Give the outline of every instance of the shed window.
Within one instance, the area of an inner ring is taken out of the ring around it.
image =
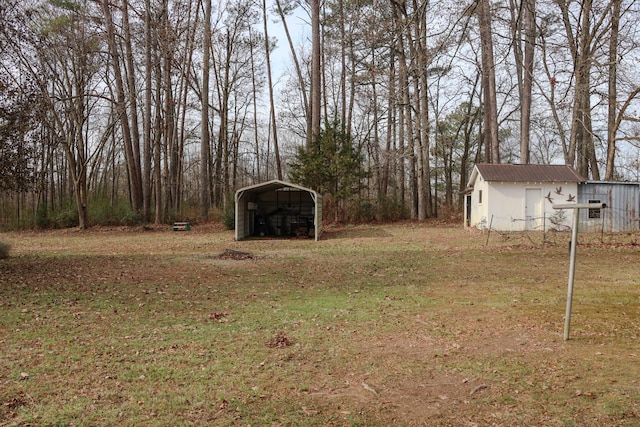
[[[588,211],[588,218],[591,219],[597,219],[601,218],[601,209],[599,208],[589,208]],[[600,200],[590,200],[587,202],[592,203],[601,203]]]
[[[483,194],[482,190],[479,190],[478,193],[478,203],[481,204],[483,203]]]

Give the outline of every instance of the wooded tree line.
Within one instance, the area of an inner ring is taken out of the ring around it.
[[[0,226],[89,225],[93,223],[164,223],[178,219],[207,219],[232,207],[235,189],[272,178],[295,179],[323,191],[336,219],[424,218],[458,212],[469,173],[475,162],[567,163],[592,180],[639,179],[640,32],[640,4],[632,0],[469,0],[465,1],[387,0],[228,0],[0,0]],[[348,156],[342,161],[318,161],[326,153]],[[313,168],[334,168],[320,173]]]

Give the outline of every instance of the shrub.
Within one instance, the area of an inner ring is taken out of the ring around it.
[[[46,204],[42,204],[37,207],[35,222],[36,220],[36,227],[44,229],[51,227],[51,217],[49,216],[49,212],[48,208]]]
[[[229,230],[231,230],[235,229],[235,204],[233,203],[228,203],[224,210],[223,215],[222,222],[225,227]]]
[[[387,196],[380,201],[378,207],[377,207],[379,218],[384,221],[395,221],[405,219],[409,217],[408,207],[404,205],[396,197],[392,196]]]
[[[79,219],[77,210],[74,205],[60,210],[55,212],[53,219],[53,226],[56,228],[68,228],[77,227],[79,224]]]
[[[113,202],[107,196],[98,196],[89,201],[88,205],[89,209],[89,219],[92,225],[113,226],[132,226],[142,224],[144,221],[141,213],[133,210],[130,205],[129,201],[125,198],[119,198]]]
[[[9,253],[11,248],[9,243],[3,242],[0,241],[0,259],[5,259],[9,257]]]
[[[121,225],[130,226],[139,225],[143,223],[143,217],[141,213],[130,209],[124,212],[123,212],[121,217],[120,217],[119,221]]]
[[[368,223],[376,221],[376,213],[377,208],[371,201],[365,201],[361,203],[351,203],[347,210],[347,221],[354,223]]]

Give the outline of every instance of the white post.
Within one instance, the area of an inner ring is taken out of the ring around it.
[[[574,207],[573,211],[572,232],[570,251],[570,260],[566,308],[564,332],[564,340],[568,340],[569,338],[571,314],[575,270],[576,252],[579,218],[579,209]]]
[[[579,211],[581,208],[592,209],[599,209],[606,208],[606,204],[602,203],[585,203],[568,204],[554,205],[553,209],[573,209],[572,232],[570,252],[570,260],[566,308],[564,332],[564,339],[566,342],[569,338],[573,290],[574,284],[575,268],[579,218]]]

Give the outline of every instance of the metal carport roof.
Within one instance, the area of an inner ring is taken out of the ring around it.
[[[255,234],[255,217],[267,217],[268,215],[260,211],[263,206],[274,211],[280,211],[277,215],[280,222],[279,226],[292,228],[292,216],[298,216],[313,219],[313,237],[317,242],[322,230],[322,197],[314,190],[295,184],[279,180],[273,180],[245,187],[235,191],[235,240],[241,240]],[[292,198],[291,194],[298,194],[298,198]]]

